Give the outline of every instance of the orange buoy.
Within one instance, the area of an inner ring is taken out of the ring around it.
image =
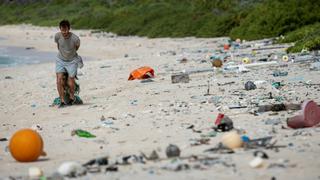
[[[10,152],[13,157],[18,161],[23,162],[27,162],[36,161],[39,157],[41,155],[46,155],[43,151],[43,141],[40,135],[35,131],[31,129],[22,129],[18,131],[11,137],[9,145]]]

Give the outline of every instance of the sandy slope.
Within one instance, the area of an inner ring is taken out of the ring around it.
[[[111,34],[93,34],[86,30],[75,30],[74,33],[80,36],[82,43],[78,54],[92,58],[89,62],[85,60],[85,67],[80,70],[79,79],[81,90],[80,95],[84,101],[84,105],[75,106],[59,109],[49,106],[57,95],[55,84],[54,62],[43,64],[0,69],[0,138],[5,137],[9,139],[16,130],[39,124],[42,128],[41,134],[44,140],[47,157],[32,163],[17,163],[6,150],[8,142],[0,142],[0,176],[4,178],[10,176],[27,176],[29,166],[39,166],[47,176],[53,173],[62,162],[72,160],[84,163],[90,159],[107,155],[111,158],[143,152],[147,154],[156,149],[160,157],[165,157],[165,149],[169,143],[177,144],[181,149],[183,156],[194,155],[206,155],[219,158],[230,166],[219,163],[204,170],[194,169],[176,172],[162,170],[161,167],[170,164],[170,161],[150,162],[119,167],[119,172],[109,173],[88,174],[79,179],[105,179],[106,177],[116,179],[270,179],[274,176],[278,179],[319,179],[320,128],[312,128],[300,130],[284,129],[280,126],[286,127],[285,118],[293,116],[295,112],[281,112],[274,116],[269,112],[254,116],[243,110],[228,110],[225,106],[257,96],[264,96],[270,91],[277,95],[286,97],[284,102],[298,103],[307,98],[320,102],[319,86],[297,86],[299,80],[320,83],[320,71],[309,71],[307,65],[290,64],[280,70],[289,71],[289,76],[273,78],[271,70],[267,68],[255,69],[246,74],[230,73],[202,73],[191,75],[191,83],[181,84],[171,84],[171,73],[185,69],[208,68],[209,64],[200,62],[207,53],[198,50],[213,49],[227,41],[223,38],[209,39],[185,38],[181,39],[151,39],[135,37],[118,37]],[[261,169],[253,169],[248,164],[253,158],[253,150],[238,149],[235,154],[216,154],[204,153],[203,150],[213,147],[220,141],[221,133],[211,139],[209,145],[191,146],[191,139],[200,138],[200,134],[207,134],[213,125],[218,111],[210,99],[218,96],[223,97],[220,103],[223,112],[229,115],[237,128],[245,130],[250,139],[273,135],[280,145],[287,145],[278,152],[271,150],[264,150],[270,157]],[[24,25],[0,27],[1,37],[5,38],[0,41],[0,46],[12,46],[31,47],[43,51],[57,51],[52,38],[57,29]],[[243,90],[243,84],[248,80],[282,80],[287,86],[277,92],[269,88],[247,91]],[[153,82],[127,81],[130,71],[145,64],[155,69],[156,77]],[[71,131],[78,128],[87,130],[98,136],[92,140],[71,136]],[[101,116],[115,118],[111,127],[104,127],[100,120]],[[264,121],[268,119],[280,119],[280,125],[266,125]],[[203,133],[196,133],[186,127],[193,124],[196,129],[201,129]],[[236,90],[245,94],[243,100],[233,94]],[[212,95],[205,96],[209,79]],[[217,83],[235,81],[233,85],[218,86]],[[176,61],[184,57],[188,59],[187,64]],[[268,167],[276,162],[283,167]],[[14,79],[4,79],[9,75]]]

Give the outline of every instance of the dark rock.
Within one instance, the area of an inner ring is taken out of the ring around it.
[[[168,158],[175,157],[179,157],[180,155],[180,150],[178,146],[170,144],[166,149],[166,154]]]
[[[151,160],[158,160],[159,158],[159,156],[155,150],[153,150],[148,159]]]
[[[0,138],[0,141],[8,141],[8,139],[6,138]]]
[[[108,158],[106,157],[100,157],[102,158],[93,159],[82,165],[85,166],[90,166],[95,165],[95,164],[100,166],[103,165],[108,165]]]
[[[255,82],[249,81],[245,83],[245,89],[248,90],[253,90],[257,88],[255,84],[253,83]]]
[[[185,73],[182,73],[178,74],[173,74],[171,77],[172,84],[173,83],[189,83],[189,74]]]
[[[110,166],[106,168],[106,172],[114,172],[118,171],[118,167],[116,166]]]
[[[35,49],[35,47],[27,47],[24,49],[28,50]]]

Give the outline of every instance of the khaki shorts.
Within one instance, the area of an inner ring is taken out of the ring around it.
[[[70,61],[66,61],[59,59],[61,58],[56,58],[56,73],[63,73],[67,72],[69,77],[73,77],[72,78],[76,76],[77,74],[78,63],[77,62],[77,58],[73,59],[75,60]]]

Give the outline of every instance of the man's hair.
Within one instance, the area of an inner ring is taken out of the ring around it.
[[[65,20],[62,20],[59,24],[59,28],[66,27],[69,29],[70,29],[70,25],[69,21],[64,19]]]

